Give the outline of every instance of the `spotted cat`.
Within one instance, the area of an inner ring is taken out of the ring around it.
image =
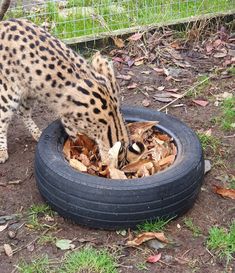
[[[66,131],[71,138],[75,139],[78,132],[83,133],[96,141],[99,148],[102,161],[107,162],[109,149],[119,140],[123,145],[120,154],[120,160],[130,160],[132,156],[139,155],[143,150],[143,144],[137,143],[131,145],[127,129],[120,111],[120,105],[118,97],[119,87],[116,81],[113,69],[109,62],[97,53],[90,65],[86,60],[43,29],[27,20],[21,19],[12,19],[0,23],[0,145],[0,163],[4,163],[8,159],[7,144],[7,130],[13,114],[16,110],[36,141],[39,139],[41,132],[37,126],[31,118],[31,109],[35,101],[43,101],[59,115]]]

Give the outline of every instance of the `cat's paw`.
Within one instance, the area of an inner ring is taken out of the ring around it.
[[[3,163],[5,163],[7,161],[8,157],[8,151],[6,150],[0,150],[0,164]]]

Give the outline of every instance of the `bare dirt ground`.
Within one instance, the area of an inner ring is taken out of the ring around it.
[[[140,268],[141,263],[146,263],[147,257],[155,252],[146,245],[136,248],[131,248],[124,246],[128,235],[123,236],[113,231],[96,230],[73,224],[56,215],[50,223],[43,215],[40,221],[54,227],[44,226],[40,231],[28,226],[28,209],[34,204],[44,203],[35,184],[34,173],[34,153],[36,144],[24,127],[20,119],[15,117],[9,129],[8,145],[10,158],[6,163],[0,166],[0,225],[8,224],[7,228],[0,232],[0,255],[1,273],[17,272],[14,266],[22,260],[31,261],[46,254],[51,258],[62,258],[65,252],[57,248],[54,243],[39,244],[38,239],[44,234],[72,240],[76,247],[81,247],[89,244],[98,249],[105,247],[118,257],[119,271],[125,273],[154,272],[189,273],[193,272],[210,273],[235,272],[234,259],[226,269],[225,260],[220,260],[214,253],[207,250],[206,243],[209,228],[213,226],[227,227],[234,218],[235,210],[234,200],[221,198],[212,191],[212,184],[228,186],[228,182],[215,179],[219,176],[235,175],[234,131],[225,131],[221,129],[220,122],[215,123],[214,120],[222,115],[221,106],[216,104],[216,95],[226,92],[234,93],[235,87],[234,75],[227,71],[234,61],[234,54],[235,50],[234,41],[215,34],[202,43],[192,46],[188,46],[180,39],[173,38],[171,33],[165,33],[165,38],[159,33],[146,45],[140,39],[133,41],[125,49],[116,49],[108,53],[114,59],[122,89],[121,97],[123,104],[149,107],[156,110],[167,104],[154,100],[153,97],[175,88],[173,94],[182,94],[199,81],[201,75],[212,76],[195,96],[191,94],[176,101],[173,105],[182,105],[177,107],[167,107],[168,113],[177,117],[183,121],[196,131],[201,130],[206,131],[211,129],[212,135],[218,138],[220,142],[216,152],[213,154],[209,146],[206,150],[206,157],[212,162],[212,169],[206,176],[202,189],[194,206],[186,215],[168,223],[165,233],[171,243],[159,251],[162,255],[161,261],[155,264],[146,264],[146,269]],[[44,128],[56,117],[43,105],[35,109],[34,117],[40,128]],[[200,228],[202,232],[199,236],[194,236],[184,223],[185,217],[190,217],[196,227]],[[3,244],[10,244],[15,254],[9,257],[4,253]],[[195,104],[192,99],[204,100],[209,103],[205,107]],[[11,216],[20,213],[20,218],[4,221],[3,216]],[[9,237],[10,230],[16,233],[14,238]],[[123,75],[131,77],[123,79]],[[222,53],[216,57],[215,53]]]

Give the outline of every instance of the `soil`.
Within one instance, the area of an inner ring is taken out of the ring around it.
[[[168,224],[165,233],[172,243],[159,250],[162,254],[161,261],[155,264],[146,264],[147,269],[138,269],[138,264],[146,262],[147,257],[155,253],[146,244],[138,248],[129,248],[124,245],[128,236],[123,236],[113,231],[96,230],[73,224],[57,215],[53,217],[53,222],[48,222],[42,216],[41,221],[56,227],[50,229],[47,233],[58,238],[72,239],[77,248],[88,244],[98,248],[107,247],[118,255],[119,272],[128,273],[150,272],[179,273],[200,272],[207,273],[235,272],[235,268],[232,262],[226,269],[225,260],[220,260],[215,253],[206,249],[206,242],[209,228],[213,226],[227,227],[234,218],[235,211],[234,200],[223,198],[212,192],[212,184],[228,186],[227,182],[220,181],[215,177],[227,175],[235,175],[234,167],[235,161],[234,149],[235,145],[234,131],[223,131],[218,123],[212,122],[215,118],[221,116],[221,106],[215,106],[215,94],[220,94],[224,92],[234,92],[235,86],[234,78],[226,72],[227,67],[222,64],[227,60],[227,56],[218,59],[208,55],[199,54],[191,46],[180,53],[191,66],[181,68],[181,74],[177,81],[166,79],[166,75],[161,75],[152,69],[152,65],[146,60],[142,65],[128,67],[125,63],[115,63],[119,75],[126,75],[131,72],[131,81],[119,80],[122,88],[121,98],[123,104],[141,106],[144,99],[148,99],[150,103],[149,108],[156,110],[167,104],[153,100],[153,95],[160,93],[158,87],[165,85],[165,89],[178,88],[178,93],[182,93],[195,83],[199,74],[214,74],[210,81],[196,98],[205,100],[209,102],[207,106],[203,107],[193,103],[193,97],[185,97],[179,100],[174,104],[182,104],[182,107],[167,107],[168,113],[179,118],[196,131],[212,129],[212,134],[220,139],[220,146],[214,155],[208,147],[205,154],[212,164],[212,170],[206,175],[202,189],[193,208],[183,216],[172,221]],[[0,216],[19,214],[23,215],[18,219],[8,221],[8,226],[5,230],[0,232],[0,255],[1,273],[17,272],[16,266],[22,259],[29,261],[42,256],[46,253],[51,258],[62,258],[65,252],[59,249],[52,243],[41,245],[36,241],[47,228],[37,230],[27,227],[27,213],[31,205],[44,203],[35,184],[34,173],[34,155],[36,143],[25,129],[22,121],[15,116],[10,126],[8,135],[9,159],[5,164],[0,165]],[[44,105],[36,107],[33,116],[40,128],[44,128],[57,117]],[[185,217],[191,217],[194,224],[202,230],[202,234],[196,238],[184,223]],[[18,251],[11,257],[6,256],[3,249],[3,244],[9,244]],[[17,230],[16,237],[12,239],[8,236],[9,230]],[[130,89],[126,87],[135,82],[138,88]],[[34,248],[25,247],[32,241]],[[154,67],[158,67],[155,62]]]

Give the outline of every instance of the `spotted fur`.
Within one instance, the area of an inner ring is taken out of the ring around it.
[[[21,19],[12,19],[0,23],[0,163],[4,162],[8,159],[7,144],[7,130],[13,114],[17,111],[22,118],[35,140],[39,139],[41,132],[37,126],[31,118],[31,111],[34,101],[42,101],[47,103],[60,117],[66,131],[71,138],[75,139],[78,132],[85,134],[97,142],[100,152],[102,161],[108,160],[108,152],[115,142],[120,141],[127,146],[129,142],[128,132],[120,112],[118,94],[119,88],[111,64],[97,53],[94,57],[91,65],[83,58],[60,41],[41,28],[29,21]]]

